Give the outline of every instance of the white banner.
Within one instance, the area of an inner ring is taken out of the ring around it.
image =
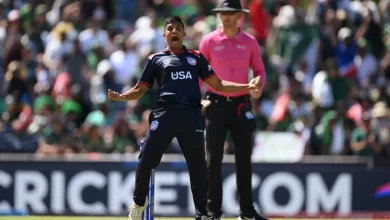
[[[297,162],[301,160],[303,156],[306,140],[294,133],[286,132],[258,132],[255,137],[253,150],[252,159],[257,162]]]

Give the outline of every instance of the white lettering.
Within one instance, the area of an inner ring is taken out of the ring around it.
[[[171,72],[171,77],[173,80],[177,80],[178,78],[178,72],[174,73],[176,72]]]
[[[68,189],[68,194],[67,196],[69,205],[72,211],[76,213],[102,214],[106,213],[105,207],[103,203],[97,201],[91,204],[88,204],[83,201],[82,194],[83,190],[88,186],[93,186],[99,189],[103,188],[106,183],[106,179],[104,175],[98,172],[94,171],[85,171],[77,174],[73,177],[69,184]]]
[[[135,178],[135,173],[133,172],[129,173],[124,180],[121,172],[110,172],[108,176],[109,181],[108,190],[108,208],[110,213],[115,214],[121,214],[123,211],[122,206],[123,204],[127,206],[131,205],[133,201],[133,194]]]
[[[323,179],[321,175],[317,173],[307,175],[307,188],[307,210],[308,214],[316,214],[320,212],[320,205],[325,212],[331,212],[335,210],[338,203],[338,212],[341,214],[347,214],[351,212],[351,208],[352,186],[352,176],[349,174],[340,174],[337,178],[331,190],[328,191]]]
[[[294,175],[290,173],[284,172],[279,172],[270,175],[264,180],[260,189],[260,198],[261,204],[267,213],[278,214],[283,214],[292,215],[298,213],[301,209],[303,205],[304,201],[304,190],[302,184],[298,178]],[[284,205],[280,205],[275,201],[274,192],[278,187],[282,187],[286,188],[289,192],[289,201]]]
[[[226,214],[237,214],[239,211],[239,205],[237,201],[236,192],[237,188],[236,187],[236,174],[234,173],[230,175],[223,181],[223,187],[224,197],[223,202],[224,212],[226,212]]]
[[[163,188],[163,186],[175,186],[178,182],[178,177],[176,173],[174,172],[156,172],[155,177],[156,180],[155,185],[155,195],[159,195],[154,197],[155,201],[155,210],[159,210],[159,214],[168,214],[177,213],[180,211],[180,207],[176,204],[168,204],[166,205],[162,203],[173,203],[177,201],[178,196],[178,192],[174,189]]]
[[[0,170],[0,188],[14,192],[14,198],[10,200],[0,196],[0,210],[7,210],[16,209],[21,211],[26,210],[36,213],[48,214],[50,212],[57,214],[65,213],[67,204],[74,214],[92,214],[97,215],[106,214],[121,215],[125,207],[132,204],[135,178],[135,171],[124,174],[118,171],[114,171],[104,174],[94,171],[83,171],[76,174],[70,179],[68,185],[65,173],[61,171],[53,171],[49,177],[40,172],[34,171],[17,171],[14,177],[5,171]],[[258,192],[257,196],[259,203],[254,205],[257,210],[261,207],[266,215],[295,215],[305,210],[307,214],[317,215],[322,212],[336,212],[340,214],[350,214],[352,207],[352,174],[342,173],[332,182],[326,182],[322,173],[310,173],[306,174],[305,184],[296,174],[288,172],[275,172],[263,178],[254,173],[252,177],[252,190]],[[184,211],[191,215],[195,214],[195,210],[192,193],[189,172],[162,172],[158,171],[155,176],[155,215],[167,215]],[[232,173],[223,180],[223,204],[222,208],[227,215],[237,215],[239,211],[239,201],[237,195],[237,186],[236,173]],[[281,197],[287,200],[283,203],[277,200],[275,193],[280,187],[288,191]],[[98,194],[103,193],[98,196],[92,195],[90,199],[83,197],[84,191],[91,188]],[[179,196],[180,189],[188,191]],[[182,208],[179,201],[188,204]],[[9,202],[14,200],[14,204]]]
[[[26,210],[30,207],[32,212],[39,213],[47,213],[47,208],[43,200],[47,196],[48,190],[48,184],[47,180],[43,174],[39,172],[35,171],[17,171],[15,175],[15,193],[14,197],[15,201],[15,208],[19,210]]]
[[[192,76],[189,70],[188,72],[187,70],[186,79],[192,79]]]
[[[236,177],[236,173],[234,173],[230,175],[224,180],[223,189],[224,193],[223,206],[224,212],[225,212],[230,215],[236,215],[239,211],[239,205],[238,203],[236,194],[237,190],[237,185],[236,187],[237,182]],[[254,174],[252,176],[252,190],[258,187],[261,181],[261,179],[258,175]],[[258,205],[254,204],[256,209],[258,210]]]
[[[185,77],[185,73],[182,71],[180,71],[179,74],[179,79],[184,79]]]
[[[12,183],[12,176],[5,172],[0,170],[0,186],[4,188],[8,188]],[[0,200],[0,210],[9,210],[11,209],[11,205],[6,201],[4,201]]]
[[[52,186],[51,195],[51,210],[55,213],[59,214],[64,213],[65,209],[65,185],[66,181],[65,180],[65,176],[63,172],[55,171],[57,172],[52,172],[51,179],[51,188]]]
[[[195,208],[192,195],[191,185],[190,181],[189,174],[188,172],[182,172],[181,174],[180,172],[179,178],[180,184],[183,186],[187,186],[187,205],[188,203],[187,209],[188,213],[192,214],[193,216],[195,213]]]
[[[177,72],[171,72],[171,78],[174,80],[181,79],[179,80],[186,79],[192,79],[192,76],[190,71],[184,72],[185,71],[181,71]]]
[[[256,189],[260,184],[261,180],[261,179],[258,175],[254,174],[252,174],[252,190]],[[254,202],[254,206],[256,210],[260,210],[260,209],[259,205]]]

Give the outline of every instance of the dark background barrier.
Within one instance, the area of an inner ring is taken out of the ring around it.
[[[12,210],[27,211],[31,214],[86,215],[125,215],[127,208],[132,202],[132,197],[136,162],[68,162],[26,161],[22,162],[14,161],[0,161],[0,211],[8,211]],[[331,163],[263,164],[257,163],[253,165],[253,195],[257,209],[259,204],[267,214],[288,216],[301,214],[310,215],[318,215],[326,213],[334,213],[340,215],[346,215],[359,211],[390,211],[390,169],[377,167],[371,168],[365,163]],[[194,213],[187,168],[184,162],[169,163],[164,161],[156,170],[155,211],[157,216],[188,216]],[[224,209],[227,216],[237,215],[238,211],[236,192],[235,167],[233,163],[227,163],[223,165]]]

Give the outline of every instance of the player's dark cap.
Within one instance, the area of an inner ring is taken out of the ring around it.
[[[211,11],[218,13],[223,12],[243,12],[247,13],[251,12],[247,9],[243,9],[241,5],[240,0],[224,0],[219,8],[216,8]]]
[[[164,26],[164,29],[168,24],[172,24],[174,23],[182,25],[183,29],[184,27],[184,23],[180,17],[178,16],[172,16],[168,17],[165,21]]]

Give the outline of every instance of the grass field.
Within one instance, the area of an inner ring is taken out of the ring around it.
[[[29,216],[19,217],[21,216],[15,217],[7,217],[1,216],[0,219],[3,220],[125,220],[128,218],[124,217],[63,217],[43,216]],[[176,218],[172,217],[168,218],[156,217],[153,219],[160,220],[194,220],[194,218]],[[298,218],[300,219],[294,218],[295,219],[289,218],[277,219],[270,219],[272,220],[302,220],[305,218]],[[222,220],[237,220],[237,218],[222,218]],[[341,219],[326,219],[320,218],[322,219],[318,219],[319,220],[343,220]],[[318,220],[314,219],[309,219],[311,220]]]

